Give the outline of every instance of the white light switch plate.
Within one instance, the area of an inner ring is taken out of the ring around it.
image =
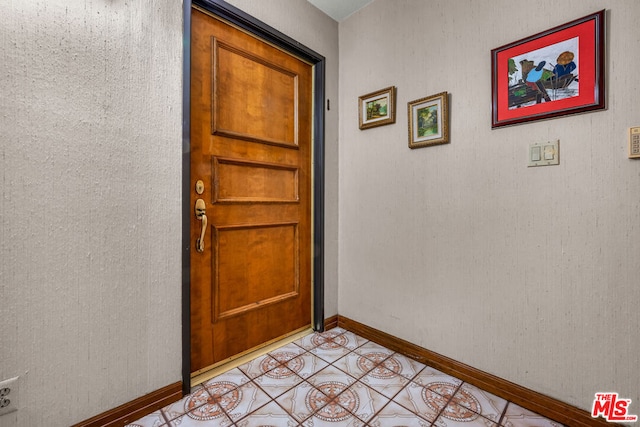
[[[542,143],[534,143],[529,146],[528,157],[528,166],[532,167],[554,165],[559,165],[559,140],[553,141]]]
[[[640,127],[633,127],[629,129],[629,158],[636,159],[640,158]]]

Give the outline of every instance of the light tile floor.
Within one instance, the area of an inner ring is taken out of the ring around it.
[[[491,394],[340,328],[336,328],[323,333],[314,333],[233,369],[194,388],[190,395],[129,425],[144,427],[216,427],[289,427],[393,427],[397,426],[416,427],[430,426],[445,427],[561,427],[561,425]]]

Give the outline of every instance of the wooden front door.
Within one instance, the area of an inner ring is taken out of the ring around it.
[[[227,359],[311,325],[311,257],[312,245],[311,196],[312,66],[219,20],[194,9],[192,13],[191,88],[191,200],[194,211],[191,223],[191,372],[203,371]],[[204,225],[204,239],[199,240]]]

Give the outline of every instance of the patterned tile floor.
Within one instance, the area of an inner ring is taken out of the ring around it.
[[[507,401],[340,328],[336,328],[326,332],[311,334],[216,377],[193,389],[190,395],[129,425],[144,427],[216,427],[288,427],[393,427],[397,426],[410,427],[434,426],[441,427],[561,427],[562,425],[535,414]]]

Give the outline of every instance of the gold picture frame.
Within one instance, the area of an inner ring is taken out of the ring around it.
[[[396,119],[396,87],[392,86],[359,97],[359,128],[362,130],[395,123]]]
[[[409,148],[411,149],[429,146],[449,143],[449,135],[448,92],[442,92],[437,94],[415,100],[408,103]]]

